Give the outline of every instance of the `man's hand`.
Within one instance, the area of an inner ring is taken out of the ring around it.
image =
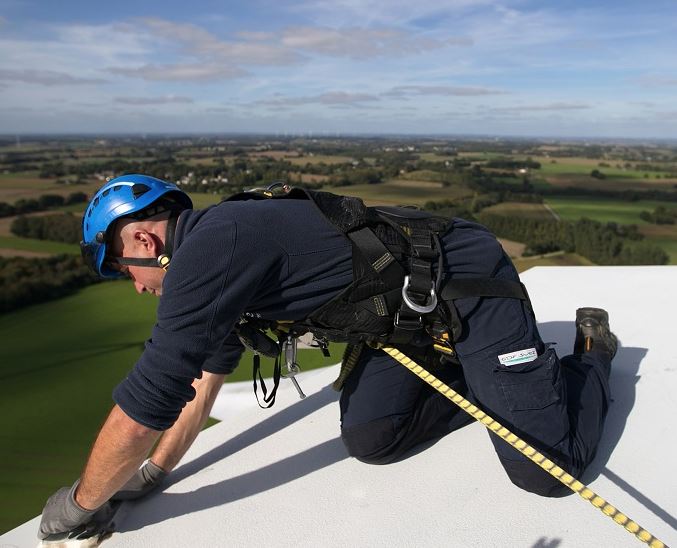
[[[87,523],[92,517],[96,513],[97,509],[89,510],[82,508],[75,500],[75,493],[79,483],[79,479],[71,488],[65,487],[60,489],[53,495],[48,500],[43,510],[41,522],[38,535],[39,539],[44,539],[50,535],[61,533],[66,533],[78,527]]]
[[[131,500],[143,497],[157,487],[167,475],[164,470],[149,460],[143,465],[121,489],[114,494],[111,500]]]

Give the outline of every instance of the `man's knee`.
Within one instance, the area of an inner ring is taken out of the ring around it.
[[[369,464],[386,464],[393,461],[397,456],[397,432],[393,421],[389,416],[372,421],[341,429],[341,438],[350,456]]]
[[[534,463],[526,460],[522,461],[517,461],[504,459],[500,459],[503,466],[508,476],[513,483],[522,489],[535,494],[546,497],[562,497],[573,492],[561,482]]]

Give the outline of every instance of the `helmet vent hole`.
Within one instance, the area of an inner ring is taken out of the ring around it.
[[[116,192],[117,192],[123,188],[121,185],[117,185],[113,187],[113,191]]]
[[[96,197],[93,203],[93,206],[96,207],[98,206],[100,199],[99,197]]]
[[[147,192],[151,190],[151,188],[145,184],[137,183],[132,186],[132,192],[135,199],[139,198],[141,196]]]
[[[110,189],[107,189],[102,193],[105,198],[110,192]]]

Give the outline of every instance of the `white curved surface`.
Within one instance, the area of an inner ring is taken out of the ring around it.
[[[337,367],[302,374],[301,383],[309,397],[300,403],[293,388],[284,381],[274,410],[259,410],[249,392],[247,408],[223,406],[218,412],[224,421],[202,433],[179,466],[166,489],[139,503],[127,503],[122,512],[119,531],[103,544],[104,548],[152,547],[281,546],[286,547],[357,546],[607,547],[640,546],[640,542],[575,494],[561,499],[545,499],[519,490],[506,479],[483,427],[476,423],[452,434],[427,449],[397,463],[385,466],[369,466],[347,457],[339,438],[337,395],[328,386],[336,376]],[[622,343],[613,367],[611,383],[614,397],[599,455],[584,479],[592,488],[669,545],[676,545],[677,486],[673,472],[677,410],[677,351],[675,347],[675,316],[677,312],[677,267],[539,267],[522,274],[531,295],[544,340],[557,342],[560,356],[569,352],[573,342],[575,309],[580,306],[596,306],[608,309],[612,326]],[[0,547],[35,546],[37,518],[0,537]]]

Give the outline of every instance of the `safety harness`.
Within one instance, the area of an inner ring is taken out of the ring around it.
[[[345,356],[356,356],[356,350],[366,344],[372,347],[418,345],[430,342],[446,361],[455,361],[453,342],[461,336],[461,322],[453,301],[467,297],[510,297],[530,302],[526,290],[520,282],[491,278],[444,279],[444,256],[439,237],[452,229],[451,220],[409,207],[368,207],[358,198],[295,188],[284,185],[275,185],[264,190],[243,192],[225,200],[236,201],[259,199],[294,199],[311,201],[323,216],[352,242],[353,282],[331,300],[314,311],[304,320],[292,322],[269,322],[244,313],[236,329],[243,343],[255,352],[254,377],[260,377],[260,354],[271,356],[277,355],[273,378],[275,385],[270,395],[262,382],[266,407],[272,405],[281,371],[281,350],[309,331],[316,342],[325,352],[329,341],[349,343]],[[346,370],[356,359],[342,361],[343,369],[334,388],[340,389],[348,374]],[[278,336],[280,343],[262,342],[265,330],[271,330]],[[287,376],[293,376],[298,364],[286,359]],[[276,355],[272,345],[277,345]]]

